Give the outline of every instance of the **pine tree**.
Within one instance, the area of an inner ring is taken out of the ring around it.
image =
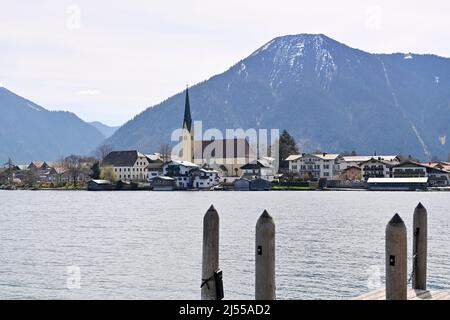
[[[279,153],[280,165],[280,169],[287,169],[289,165],[287,161],[285,161],[286,158],[291,155],[298,154],[299,152],[297,145],[294,138],[286,131],[288,130],[283,130],[282,134],[280,135],[279,142]]]
[[[95,162],[91,168],[91,174],[89,175],[91,178],[92,179],[100,179],[101,174],[100,165],[99,167],[99,162]]]

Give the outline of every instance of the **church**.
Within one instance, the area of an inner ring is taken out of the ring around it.
[[[195,141],[194,129],[189,98],[189,91],[187,87],[186,91],[184,114],[182,126],[182,154],[181,159],[195,164],[201,166],[206,166],[220,171],[222,176],[240,176],[242,173],[241,167],[257,159],[257,155],[251,147],[247,139],[236,138],[230,139],[205,140]]]

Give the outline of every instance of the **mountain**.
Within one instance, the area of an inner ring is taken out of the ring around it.
[[[26,164],[34,160],[40,160],[51,161],[72,154],[88,155],[105,139],[99,131],[70,112],[54,111],[49,111],[33,102],[19,96],[4,88],[0,88],[0,161],[6,162],[10,158],[17,164]]]
[[[98,121],[93,121],[95,122],[89,122],[89,124],[93,126],[95,128],[106,138],[107,138],[111,137],[120,126],[109,126],[102,123]]]
[[[433,156],[446,157],[450,150],[450,59],[433,55],[403,54],[373,54],[349,47],[324,35],[299,34],[275,38],[225,72],[190,88],[191,107],[193,120],[203,120],[203,130],[210,128],[272,128],[287,129],[296,139],[301,149],[305,151],[323,150],[329,152],[337,152],[354,150],[363,155],[376,153],[413,155],[425,160]],[[160,144],[169,142],[172,130],[181,126],[184,104],[182,92],[155,106],[150,107],[120,128],[107,142],[119,149],[139,148],[144,151],[156,151]]]

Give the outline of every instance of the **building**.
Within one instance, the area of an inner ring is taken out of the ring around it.
[[[200,166],[206,164],[210,167],[220,171],[223,176],[238,176],[242,175],[241,167],[250,162],[256,160],[256,155],[246,139],[240,139],[237,138],[233,139],[223,139],[206,141],[206,140],[195,142],[195,146],[194,163]]]
[[[153,154],[151,155],[146,155],[148,161],[148,165],[146,168],[147,179],[149,182],[152,178],[163,175],[163,165],[164,163],[162,159],[160,154]]]
[[[193,187],[192,180],[191,171],[198,168],[198,166],[191,162],[183,160],[172,160],[163,165],[163,175],[167,177],[171,177],[175,180],[175,184],[177,188],[182,189],[188,189]]]
[[[219,184],[220,180],[219,176],[219,172],[216,170],[208,168],[196,168],[190,171],[192,182],[192,187],[198,189],[209,189]]]
[[[148,158],[143,154],[134,149],[129,151],[113,151],[108,154],[103,160],[101,166],[104,167],[112,167],[116,176],[119,180],[126,181],[143,181],[147,180],[147,168],[149,164]]]
[[[369,178],[367,181],[367,186],[368,190],[375,191],[405,191],[426,190],[428,183],[428,177],[420,177],[412,178],[406,177],[404,178]]]
[[[448,171],[450,172],[450,162],[446,162],[440,161],[442,162],[434,162],[422,163],[422,165],[424,165],[435,168],[443,170]]]
[[[193,122],[191,115],[191,111],[188,88],[186,91],[184,115],[182,126],[181,160],[193,163],[199,166],[206,164],[210,167],[220,171],[221,174],[225,174],[231,176],[236,176],[241,174],[240,167],[256,159],[256,154],[250,146],[247,139],[233,138],[235,139],[222,139],[210,140],[194,141],[194,135],[195,137]]]
[[[176,183],[174,178],[165,176],[158,176],[150,179],[151,183],[151,185],[154,191],[170,191],[175,189],[176,187]]]
[[[115,185],[110,182],[111,181],[105,180],[90,180],[88,183],[88,185],[87,189],[90,191],[108,191],[113,190],[115,189]]]
[[[385,177],[386,178],[393,177],[393,167],[399,163],[396,159],[390,160],[384,160],[372,157],[368,160],[358,164],[362,171],[362,176],[364,180],[368,180],[370,178],[381,178]]]
[[[249,187],[251,191],[266,191],[271,190],[272,186],[272,182],[261,178],[256,178],[258,179],[251,180],[249,184]]]
[[[304,153],[300,155],[291,155],[285,159],[289,164],[289,171],[292,173],[297,173],[302,179],[309,180],[317,180],[321,178],[330,179],[340,175],[340,167],[339,160],[340,162],[339,154],[332,154],[324,153],[316,154]]]
[[[240,178],[234,181],[234,189],[237,191],[249,191],[250,189],[250,180],[245,178]]]
[[[341,180],[351,181],[355,181],[363,179],[362,178],[362,171],[360,167],[358,166],[350,166],[342,170],[340,177]]]
[[[399,177],[428,177],[428,185],[434,187],[445,187],[450,185],[450,172],[445,170],[415,162],[411,161],[406,161],[396,165],[393,169],[393,176],[398,178]]]
[[[341,171],[342,171],[349,167],[355,166],[359,167],[361,163],[367,162],[373,158],[374,159],[386,161],[391,162],[399,162],[399,160],[398,156],[394,155],[375,155],[373,156],[344,156],[340,157],[340,167]]]
[[[245,165],[240,168],[242,171],[243,176],[247,178],[254,179],[261,178],[269,181],[273,181],[274,177],[274,172],[273,167],[268,161],[264,160],[255,160]]]

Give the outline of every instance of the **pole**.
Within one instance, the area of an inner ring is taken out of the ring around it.
[[[407,300],[407,234],[405,224],[399,215],[395,214],[386,227],[385,251],[386,255],[386,300]]]
[[[255,278],[255,300],[276,300],[275,288],[275,225],[273,220],[266,210],[264,211],[258,220],[256,226]]]
[[[413,223],[413,265],[412,284],[412,288],[415,289],[426,290],[427,257],[427,211],[425,207],[421,203],[420,202],[414,210]]]
[[[219,215],[212,204],[206,213],[203,220],[203,243],[202,266],[202,274],[201,297],[202,300],[216,300],[217,298],[216,286],[214,274],[219,268]]]

